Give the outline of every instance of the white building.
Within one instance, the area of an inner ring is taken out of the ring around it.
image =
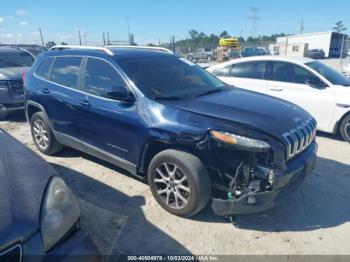
[[[344,39],[345,39],[344,34],[331,31],[321,32],[306,34],[295,35],[284,37],[278,37],[275,45],[282,46],[299,45],[307,44],[309,50],[314,49],[322,49],[325,53],[325,57],[339,57]]]

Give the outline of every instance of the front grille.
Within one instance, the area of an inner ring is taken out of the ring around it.
[[[9,91],[12,96],[14,96],[23,95],[24,93],[23,81],[21,80],[10,80],[9,82],[8,80]]]
[[[0,251],[0,261],[3,262],[21,262],[22,260],[22,246],[18,244],[16,245],[11,247],[3,251]]]
[[[290,130],[290,131],[283,134],[283,137],[286,143],[286,156],[287,160],[293,158],[293,157],[301,152],[309,146],[313,141],[316,135],[316,128],[317,124],[315,120],[312,118],[307,121],[301,124],[294,129]]]

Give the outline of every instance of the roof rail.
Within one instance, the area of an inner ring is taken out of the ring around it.
[[[106,45],[105,48],[124,48],[145,49],[160,51],[165,52],[172,54],[174,53],[170,50],[166,48],[161,47],[145,46],[140,46],[124,45]]]
[[[55,50],[72,49],[89,50],[103,51],[109,55],[114,55],[114,53],[110,50],[109,49],[104,47],[88,46],[82,46],[64,45],[57,45],[52,47],[48,50]]]

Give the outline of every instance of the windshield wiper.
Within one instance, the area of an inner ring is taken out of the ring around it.
[[[215,89],[204,92],[197,95],[195,96],[197,97],[206,95],[215,93],[219,92],[223,90],[223,88],[217,88],[219,89]]]
[[[153,98],[156,100],[180,100],[180,97],[172,96],[157,96]]]

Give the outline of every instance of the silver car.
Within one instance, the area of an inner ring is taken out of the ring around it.
[[[5,119],[9,112],[17,110],[24,110],[24,95],[23,82],[22,77],[32,65],[34,61],[34,57],[28,52],[22,49],[14,48],[7,48],[1,47],[0,50],[0,120]]]

